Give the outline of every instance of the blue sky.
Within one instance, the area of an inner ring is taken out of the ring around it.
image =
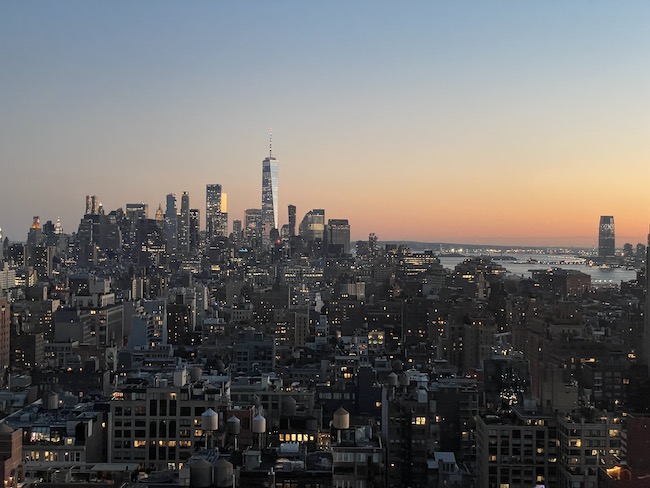
[[[599,214],[614,214],[620,239],[644,241],[650,214],[647,186],[650,125],[650,66],[646,59],[650,41],[650,5],[645,2],[448,2],[290,2],[126,1],[3,1],[0,6],[0,226],[11,239],[24,239],[33,214],[53,220],[60,216],[67,233],[76,229],[87,194],[97,194],[108,210],[143,200],[154,209],[167,193],[189,191],[192,205],[204,210],[205,183],[221,183],[228,194],[231,220],[260,205],[261,161],[267,151],[268,128],[273,128],[275,154],[281,161],[280,186],[281,222],[286,222],[286,204],[297,204],[300,216],[312,208],[326,208],[328,218],[349,218],[355,239],[374,231],[382,238],[464,242],[594,244]]]

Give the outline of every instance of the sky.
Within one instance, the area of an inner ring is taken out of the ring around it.
[[[596,246],[599,215],[614,215],[618,244],[645,242],[650,220],[650,3],[643,1],[410,1],[244,2],[147,0],[137,1],[3,0],[0,4],[0,228],[12,240],[24,240],[35,214],[42,222],[60,217],[65,232],[76,231],[88,195],[97,195],[107,211],[135,202],[148,202],[151,216],[167,194],[189,191],[191,206],[205,211],[205,184],[220,183],[228,194],[229,220],[242,219],[245,208],[260,208],[262,159],[268,155],[269,129],[273,131],[273,154],[280,162],[279,190],[280,224],[287,222],[286,205],[295,204],[299,218],[312,208],[325,208],[327,218],[348,218],[354,239],[364,239],[373,231],[383,240],[523,245]]]

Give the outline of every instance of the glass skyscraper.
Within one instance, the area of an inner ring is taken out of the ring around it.
[[[270,240],[270,234],[272,229],[279,229],[278,214],[278,183],[279,161],[270,154],[269,157],[264,159],[263,163],[262,178],[262,241],[267,244]]]
[[[227,235],[227,215],[225,206],[226,202],[226,194],[222,192],[222,186],[219,184],[208,184],[206,187],[206,239],[208,243],[216,236],[223,236]]]
[[[615,237],[614,216],[600,216],[599,231],[598,254],[599,257],[613,257],[615,254]]]
[[[166,196],[166,203],[165,220],[166,234],[167,252],[171,255],[176,255],[178,244],[178,216],[176,195],[172,193]]]

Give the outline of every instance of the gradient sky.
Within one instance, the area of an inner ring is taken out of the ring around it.
[[[205,210],[205,184],[221,183],[228,194],[230,220],[243,218],[244,208],[260,208],[261,162],[268,152],[268,128],[273,128],[274,154],[280,161],[280,221],[286,223],[286,204],[295,203],[300,217],[311,208],[326,208],[326,218],[349,218],[355,240],[374,232],[382,239],[530,245],[596,245],[599,215],[615,215],[617,244],[645,242],[650,218],[650,2],[642,1],[371,1],[290,2],[5,0],[0,3],[0,227],[12,240],[24,240],[33,215],[54,221],[60,215],[65,232],[76,231],[88,194],[97,194],[107,210],[144,200],[152,213],[167,193],[189,191],[192,206]]]

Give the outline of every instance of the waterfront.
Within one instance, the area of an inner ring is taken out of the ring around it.
[[[577,264],[577,260],[564,255],[518,254],[502,254],[491,256],[495,261],[503,266],[508,272],[507,276],[518,276],[526,278],[531,278],[530,270],[537,269],[558,268],[576,270],[590,275],[594,286],[620,286],[621,281],[629,281],[636,278],[636,271],[624,268],[602,268],[589,266],[585,264]],[[468,258],[474,257],[474,255],[461,256],[440,256],[440,261],[444,268],[452,269],[459,263]]]

